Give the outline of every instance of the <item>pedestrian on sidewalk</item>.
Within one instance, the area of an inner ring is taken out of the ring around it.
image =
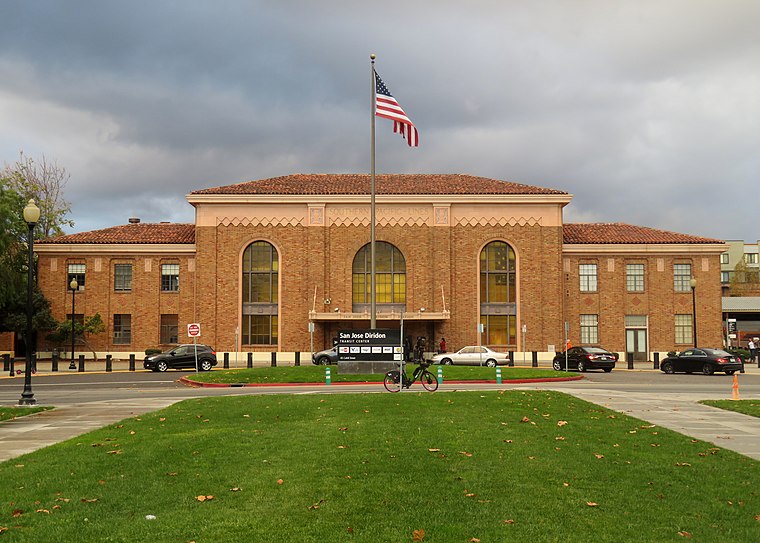
[[[757,361],[759,369],[760,367],[760,359],[758,359],[758,344],[760,344],[760,338],[757,337],[753,337],[748,344],[748,348],[750,349],[750,356],[751,362]]]

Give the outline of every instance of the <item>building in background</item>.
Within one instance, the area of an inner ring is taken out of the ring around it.
[[[376,232],[377,327],[399,328],[403,312],[405,336],[426,336],[434,345],[445,336],[450,350],[480,342],[500,350],[552,352],[564,348],[566,322],[570,343],[600,345],[644,359],[653,353],[693,346],[695,330],[701,345],[720,346],[723,338],[721,306],[721,255],[727,250],[723,241],[623,224],[563,224],[563,210],[573,197],[563,191],[465,175],[377,175]],[[102,352],[126,353],[188,341],[186,325],[195,321],[203,327],[201,340],[221,351],[307,351],[331,345],[339,330],[370,327],[370,181],[368,175],[306,173],[194,191],[186,197],[196,211],[195,224],[146,224],[132,218],[128,224],[53,238],[35,245],[39,256],[39,282],[56,318],[63,320],[71,314],[70,279],[77,278],[76,317],[100,313],[108,330],[89,341]],[[40,339],[40,350],[53,348]]]
[[[760,337],[760,241],[753,243],[747,243],[742,240],[726,240],[727,249],[721,256],[721,283],[724,297],[722,303],[724,315],[724,320],[727,324],[730,319],[736,321],[736,332],[726,329],[727,343],[733,346],[745,347],[751,337]]]

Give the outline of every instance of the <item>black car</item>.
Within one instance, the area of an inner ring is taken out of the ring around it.
[[[337,347],[334,347],[318,352],[312,354],[312,363],[316,365],[324,365],[337,364],[338,360],[338,356]]]
[[[147,369],[158,372],[163,372],[170,368],[175,369],[196,369],[196,345],[192,344],[182,344],[168,351],[158,354],[150,355],[145,357],[143,367]],[[197,344],[197,358],[198,368],[202,371],[209,371],[213,367],[217,365],[216,352],[211,347],[201,344]]]
[[[611,372],[615,367],[619,355],[597,346],[579,346],[571,347],[567,352],[567,360],[565,352],[560,352],[556,354],[553,360],[553,366],[554,370],[559,371],[566,370],[566,364],[568,370],[576,370],[580,372],[584,372],[589,369],[601,369],[605,372]]]
[[[677,355],[671,355],[665,358],[660,364],[660,368],[664,373],[671,374],[678,372],[684,372],[689,373],[700,372],[706,375],[710,375],[717,371],[730,375],[742,369],[742,361],[740,357],[731,354],[721,349],[699,348],[691,348],[681,352]]]

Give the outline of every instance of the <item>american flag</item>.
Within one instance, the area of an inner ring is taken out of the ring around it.
[[[375,106],[375,115],[384,118],[394,121],[394,133],[399,133],[407,140],[408,146],[419,146],[418,131],[386,86],[377,73],[375,72],[376,95]]]

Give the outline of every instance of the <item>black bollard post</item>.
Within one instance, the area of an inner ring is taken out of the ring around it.
[[[654,356],[653,367],[654,370],[658,370],[660,369],[660,365],[659,352],[654,352]]]
[[[2,355],[3,363],[3,372],[7,372],[9,371],[10,363],[10,355],[8,354],[4,354]]]
[[[538,352],[534,351],[532,351],[532,367],[538,367]]]
[[[223,368],[225,369],[229,369],[230,365],[229,364],[229,353],[227,352],[226,351],[223,355]]]
[[[112,372],[112,356],[111,354],[107,354],[106,356],[105,369],[106,372]]]
[[[514,367],[514,351],[509,351],[509,359],[508,366],[510,367]]]
[[[272,352],[271,355],[271,367],[276,367],[277,365],[277,361],[276,352]]]
[[[134,354],[130,354],[129,357],[129,371],[135,371],[135,358],[136,358]]]
[[[51,358],[51,371],[53,372],[57,372],[58,370],[59,359],[60,355],[58,351],[54,350],[52,353]]]
[[[80,354],[78,359],[79,361],[78,372],[85,372],[85,356],[86,355]]]
[[[11,377],[15,376],[15,357],[11,357],[9,363],[9,374]]]
[[[247,368],[253,368],[253,354],[252,352],[248,352],[247,355]]]
[[[632,352],[628,352],[626,353],[627,367],[629,369],[634,369],[633,357],[633,353]]]
[[[295,354],[295,361],[294,365],[296,366],[300,366],[300,351],[296,351]]]
[[[32,353],[31,358],[32,369],[32,373],[36,373],[37,371],[37,353]]]

